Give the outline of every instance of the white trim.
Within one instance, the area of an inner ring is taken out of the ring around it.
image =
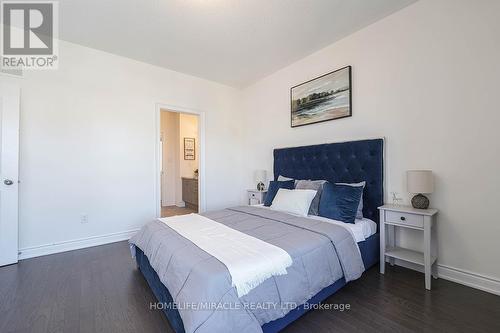
[[[9,73],[2,71],[0,71],[0,77],[14,78],[17,79],[24,79],[24,76],[21,72],[21,75],[18,75]]]
[[[500,295],[500,280],[496,278],[483,275],[465,270],[452,267],[440,264],[437,265],[438,277],[450,281],[497,295]],[[423,267],[408,262],[395,259],[395,264],[406,268],[418,271],[423,273]],[[389,258],[385,261],[388,262]]]
[[[18,79],[24,79],[24,73],[23,69],[19,69],[20,73],[20,75],[15,74],[7,72],[5,69],[0,68],[0,77],[4,76],[7,77]],[[0,62],[2,58],[0,55]]]
[[[455,268],[443,265],[438,265],[438,276],[444,279],[455,282],[474,288],[498,295],[500,295],[500,280],[495,278],[475,273],[465,270]]]
[[[384,149],[385,147],[386,136],[374,136],[373,137],[369,137],[359,138],[359,137],[351,139],[341,139],[338,141],[333,141],[316,143],[312,143],[304,144],[300,146],[281,146],[273,148],[275,149],[282,149],[295,148],[311,146],[327,144],[330,144],[345,143],[363,141],[372,140],[376,140],[380,139],[383,140],[384,144]],[[299,128],[302,127],[301,125]]]
[[[158,218],[161,214],[161,186],[160,153],[160,118],[160,113],[162,109],[174,112],[189,114],[193,114],[199,116],[198,128],[199,134],[199,161],[198,165],[199,173],[199,212],[205,212],[206,208],[205,183],[205,112],[200,110],[193,109],[185,107],[171,105],[164,103],[156,103],[155,110],[155,126],[156,132],[154,145],[155,159],[155,186],[154,184],[155,192],[155,211]]]
[[[131,230],[97,236],[94,236],[72,240],[37,246],[19,249],[19,260],[48,255],[63,252],[81,249],[101,245],[122,241],[130,239],[140,229],[133,229]]]

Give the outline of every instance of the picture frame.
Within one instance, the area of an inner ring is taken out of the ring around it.
[[[196,156],[195,149],[196,151],[195,144],[195,138],[184,138],[184,160],[195,160]]]
[[[352,116],[352,99],[351,66],[344,67],[299,84],[290,88],[291,128],[344,118]]]

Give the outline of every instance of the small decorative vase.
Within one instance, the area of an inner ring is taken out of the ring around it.
[[[425,196],[421,194],[418,194],[414,196],[411,201],[413,207],[419,209],[427,209],[429,206],[429,199]]]
[[[257,185],[257,190],[260,191],[264,191],[265,187],[264,183],[263,182],[259,182]]]

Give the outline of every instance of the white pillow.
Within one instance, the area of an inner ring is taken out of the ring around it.
[[[300,189],[289,190],[280,188],[277,193],[272,202],[270,208],[274,210],[295,214],[300,216],[307,217],[311,203],[315,196],[317,192],[316,190]]]

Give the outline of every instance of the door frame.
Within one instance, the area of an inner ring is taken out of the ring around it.
[[[199,174],[198,182],[199,192],[199,205],[198,207],[199,213],[206,212],[205,180],[205,112],[200,110],[184,107],[172,105],[165,103],[156,103],[155,108],[155,140],[154,144],[155,164],[155,212],[157,217],[161,217],[161,151],[160,153],[161,145],[160,146],[161,131],[160,118],[162,109],[166,111],[185,114],[189,114],[198,116],[199,160],[198,164]]]

